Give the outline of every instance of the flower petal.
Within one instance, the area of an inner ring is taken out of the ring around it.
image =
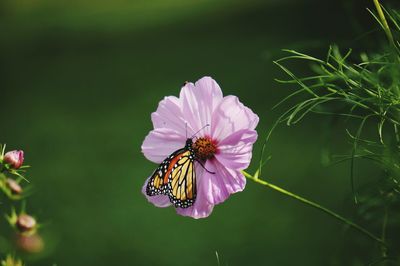
[[[205,164],[206,169],[215,173],[215,174],[205,172],[203,176],[201,185],[206,192],[206,199],[210,204],[215,205],[223,202],[232,194],[243,190],[246,184],[246,180],[241,172],[237,170],[229,169],[216,160],[210,160]]]
[[[176,208],[176,212],[180,215],[184,216],[188,216],[196,219],[208,217],[211,213],[213,209],[214,205],[208,203],[207,200],[203,199],[202,193],[198,193],[198,195],[195,203],[192,207],[186,208]]]
[[[222,92],[219,86],[216,81],[209,77],[203,77],[194,84],[190,83],[185,84],[180,93],[180,98],[182,101],[182,109],[183,115],[188,124],[188,127],[191,131],[189,135],[194,133],[206,125],[211,123],[212,114],[214,110],[219,104],[223,98]],[[203,133],[210,136],[210,127],[205,127]]]
[[[227,96],[223,98],[223,100],[215,110],[213,114],[212,121],[211,136],[217,140],[222,140],[230,135],[235,132],[244,129],[255,129],[258,123],[259,119],[257,115],[252,112],[252,110],[242,104],[236,96]]]
[[[156,163],[160,163],[175,151],[185,146],[185,141],[186,141],[185,137],[181,135],[175,131],[167,128],[158,128],[151,131],[146,137],[141,147],[142,151],[144,155],[147,159]]]
[[[152,113],[151,117],[152,119],[154,129],[161,128],[168,128],[174,130],[179,133],[183,136],[186,136],[186,126],[185,120],[182,114],[181,100],[174,96],[166,97],[160,102],[156,111]]]
[[[197,163],[195,163],[196,178],[197,194],[196,200],[194,204],[194,205],[188,208],[176,208],[176,212],[181,215],[184,216],[188,216],[196,219],[208,217],[211,213],[213,209],[213,205],[208,202],[206,195],[207,191],[205,187],[202,182],[203,177],[205,172],[201,165]]]
[[[245,169],[249,166],[252,156],[252,150],[253,144],[257,139],[257,132],[254,130],[250,130],[244,129],[236,132],[227,137],[223,140],[218,143],[218,153],[214,155],[218,161],[227,168],[241,170]]]
[[[168,196],[167,195],[163,195],[149,196],[146,194],[146,187],[150,177],[149,177],[144,184],[142,188],[142,193],[146,196],[147,200],[153,204],[157,207],[163,207],[161,208],[168,207],[172,204],[171,203]]]

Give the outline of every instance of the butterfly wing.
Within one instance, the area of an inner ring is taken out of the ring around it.
[[[167,185],[164,181],[165,170],[164,165],[166,165],[166,161],[168,160],[164,160],[155,171],[148,181],[146,188],[146,194],[149,196],[153,196],[163,194],[167,194]]]
[[[150,178],[147,184],[146,189],[146,194],[149,196],[153,196],[162,194],[164,195],[168,195],[168,176],[172,170],[174,165],[182,152],[185,152],[185,149],[181,149],[174,152],[161,163],[154,172]]]
[[[169,192],[168,196],[175,207],[187,208],[193,205],[195,201],[197,192],[196,189],[196,177],[194,161],[194,155],[191,150],[186,150],[175,157],[174,164],[171,164],[172,167],[170,172],[168,175],[168,184]]]
[[[184,148],[174,152],[161,163],[150,178],[146,187],[146,193],[148,196],[163,195],[168,195],[175,207],[187,208],[193,205],[195,201],[197,192],[196,189],[196,177],[194,161],[195,161],[195,157],[192,151],[186,148]]]

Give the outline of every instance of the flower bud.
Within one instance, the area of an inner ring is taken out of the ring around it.
[[[26,214],[21,214],[17,219],[16,224],[17,228],[22,232],[29,232],[35,229],[36,225],[37,224],[35,219],[31,216]]]
[[[8,152],[4,155],[3,162],[7,164],[12,168],[14,169],[18,169],[22,166],[24,159],[24,152],[21,150],[14,150]]]
[[[31,253],[38,253],[42,251],[44,247],[44,242],[42,237],[36,233],[37,234],[29,235],[18,235],[17,237],[17,241],[16,241],[19,248],[26,252]]]
[[[21,194],[22,193],[22,189],[21,186],[13,179],[9,178],[6,180],[6,184],[7,186],[10,190],[12,194],[17,195]]]

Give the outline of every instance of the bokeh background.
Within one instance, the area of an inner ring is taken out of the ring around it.
[[[156,166],[145,159],[140,150],[141,143],[151,128],[150,115],[164,96],[177,95],[184,81],[194,81],[207,74],[218,80],[225,94],[235,94],[260,116],[259,139],[255,147],[251,172],[257,164],[263,137],[284,109],[270,110],[273,105],[293,91],[293,87],[276,83],[273,79],[286,77],[272,62],[285,55],[280,49],[287,48],[323,56],[330,44],[336,43],[345,49],[372,49],[384,41],[384,35],[377,34],[378,26],[365,9],[372,6],[372,1],[272,0],[268,1],[214,0],[189,1],[181,0],[94,1],[84,0],[1,0],[0,5],[0,24],[1,108],[0,141],[8,144],[9,149],[19,148],[25,150],[27,163],[33,166],[28,173],[35,190],[27,205],[28,212],[35,214],[43,225],[41,231],[46,242],[46,252],[35,256],[21,254],[29,265],[217,265],[216,251],[222,265],[361,265],[373,260],[373,255],[363,252],[375,244],[322,213],[249,181],[244,192],[236,194],[217,207],[209,218],[199,220],[178,216],[172,208],[158,209],[149,204],[140,192],[142,184]],[[295,127],[279,126],[266,147],[272,158],[266,165],[263,178],[321,203],[352,219],[357,217],[350,191],[349,164],[329,165],[327,154],[336,153],[346,154],[351,150],[341,121],[314,115]],[[356,182],[360,185],[378,170],[365,163],[357,162]],[[289,67],[297,73],[302,74],[308,65],[294,63]],[[389,4],[397,1],[384,1]]]

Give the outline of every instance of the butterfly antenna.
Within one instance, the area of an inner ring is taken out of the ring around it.
[[[200,131],[209,126],[211,125],[207,124],[200,129],[194,134],[193,135],[191,138],[192,140],[195,136],[196,135],[200,132]]]
[[[187,122],[185,122],[185,130],[186,140],[187,138]]]

